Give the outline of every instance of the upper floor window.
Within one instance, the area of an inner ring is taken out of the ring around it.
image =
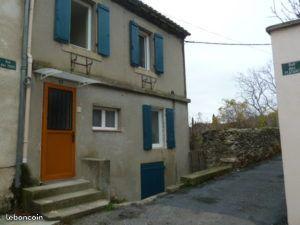
[[[150,48],[149,35],[146,33],[142,31],[140,31],[139,34],[139,50],[140,48],[139,55],[139,66],[148,70],[150,69]]]
[[[94,50],[92,46],[94,43],[97,47],[98,54],[106,57],[110,56],[110,9],[106,6],[102,4],[98,3],[97,5],[90,0],[55,0],[55,10],[54,33],[54,40],[60,43],[65,44],[72,44],[88,50]],[[92,30],[97,32],[97,38],[92,34]],[[97,8],[97,13],[93,13],[93,8]],[[97,20],[94,18],[97,14]]]
[[[89,50],[91,50],[91,37],[92,11],[92,6],[89,4],[83,1],[79,0],[72,0],[71,7],[71,26],[70,43],[80,47],[85,48]]]
[[[157,75],[162,75],[164,72],[164,45],[163,36],[157,33],[151,34],[137,24],[135,21],[131,20],[129,24],[130,28],[130,62],[131,66],[136,67],[140,67],[149,70],[153,67]],[[150,54],[150,39],[153,35],[153,45],[153,53]],[[153,56],[153,62],[150,62],[150,55]]]

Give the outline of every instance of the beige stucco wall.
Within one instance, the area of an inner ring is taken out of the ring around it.
[[[0,95],[1,99],[0,104],[0,155],[1,153],[0,162],[0,209],[7,207],[7,203],[6,199],[11,197],[8,189],[11,185],[14,174],[14,169],[16,157],[17,128],[18,114],[19,83],[20,71],[21,42],[22,34],[23,0],[1,0],[0,9],[0,57],[16,61],[17,65],[17,70],[9,70],[0,68]]]
[[[77,114],[76,123],[76,177],[83,177],[83,165],[82,158],[89,156],[110,160],[111,170],[111,193],[128,200],[135,200],[140,199],[140,167],[141,163],[164,161],[166,167],[165,174],[166,186],[174,184],[179,180],[180,176],[189,172],[188,158],[189,146],[188,113],[186,103],[181,103],[166,99],[96,85],[82,87],[77,89],[77,106],[83,110]],[[90,52],[83,52],[102,62],[94,61],[90,77],[96,79],[107,78],[131,85],[141,88],[141,78],[130,65],[129,50],[129,22],[132,18],[140,25],[153,33],[158,32],[164,36],[164,47],[165,73],[159,77],[154,74],[158,79],[157,84],[154,91],[164,92],[170,94],[172,90],[177,95],[185,97],[185,86],[184,65],[182,45],[182,40],[164,31],[141,18],[129,12],[120,6],[110,1],[101,1],[110,7],[111,17],[111,55],[107,58],[102,58]],[[68,46],[57,43],[53,40],[54,0],[36,0],[34,15],[33,44],[33,55],[34,61],[55,68],[59,68],[66,71],[70,71],[70,54],[64,51]],[[172,150],[164,149],[158,149],[147,152],[143,150],[142,104],[147,104],[164,108],[174,108],[176,115],[175,131],[176,135],[176,149]],[[43,93],[43,82],[38,75],[33,76],[30,128],[30,136],[28,158],[28,164],[34,177],[40,179],[41,138]],[[114,107],[120,109],[120,116],[121,132],[92,132],[92,108],[93,104],[105,107]],[[63,85],[72,86],[76,84],[63,81]],[[56,79],[47,79],[47,81],[57,83]],[[76,68],[76,73],[84,71]]]
[[[300,216],[299,212],[300,204],[300,196],[299,192],[300,188],[300,175],[299,171],[300,159],[300,135],[299,131],[300,125],[300,74],[296,74],[287,76],[283,76],[281,64],[300,60],[300,47],[299,43],[300,31],[300,26],[292,27],[271,32],[273,50],[273,54],[275,69],[275,73],[277,85],[280,128],[284,170],[286,192],[288,212],[289,225],[296,225],[300,224]]]
[[[185,96],[183,55],[182,46],[182,40],[168,33],[163,30],[130,12],[119,5],[108,0],[101,1],[110,8],[110,17],[111,23],[110,27],[111,47],[111,54],[108,58],[103,57],[99,57],[95,54],[96,59],[93,64],[91,74],[116,80],[139,86],[141,86],[141,76],[135,72],[134,68],[130,66],[129,27],[129,21],[134,20],[142,27],[153,33],[159,33],[163,35],[164,39],[164,47],[165,73],[161,76],[157,76],[153,73],[154,76],[158,78],[156,89],[170,94],[172,90],[177,95]],[[67,46],[53,41],[54,23],[54,14],[55,0],[37,0],[35,6],[34,14],[33,45],[33,53],[35,61],[41,61],[46,63],[50,66],[59,68],[68,71],[70,70],[70,54],[63,51]],[[95,41],[96,37],[96,13],[94,9],[94,15],[93,20],[94,24],[92,33],[93,39],[93,49],[96,53]],[[153,45],[153,36],[150,41],[152,53],[154,52]],[[153,53],[151,59],[152,71],[154,71],[153,66],[154,62]],[[76,67],[76,72],[84,72],[81,67]],[[95,4],[100,1],[96,0]],[[96,60],[102,60],[101,62]]]
[[[84,163],[80,160],[84,157],[96,157],[102,159],[109,159],[111,167],[110,175],[111,183],[111,193],[128,200],[135,200],[140,199],[140,167],[141,163],[164,161],[166,167],[165,176],[166,186],[176,183],[181,176],[189,172],[189,162],[188,158],[189,146],[188,113],[186,104],[180,103],[174,103],[170,100],[166,100],[112,89],[101,86],[86,86],[77,89],[77,106],[81,108],[81,112],[76,114],[76,177],[82,177]],[[149,151],[143,151],[142,105],[147,104],[158,107],[165,108],[174,108],[176,115],[175,127],[176,137],[176,149],[172,150],[166,149],[156,149]],[[40,175],[40,162],[41,142],[43,82],[35,76],[32,89],[33,95],[31,113],[31,126],[28,162],[33,176],[39,179]],[[98,132],[92,131],[92,108],[94,104],[105,107],[114,107],[120,109],[120,132]],[[73,83],[63,82],[63,85],[73,86]],[[50,82],[58,83],[55,79],[51,79]]]

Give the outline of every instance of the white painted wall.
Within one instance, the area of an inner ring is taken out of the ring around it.
[[[299,211],[300,207],[300,73],[283,77],[282,67],[281,69],[282,64],[295,61],[300,61],[300,25],[287,28],[276,30],[271,33],[273,49],[273,54],[275,70],[275,74],[277,85],[280,129],[281,133],[281,139],[283,158],[284,173],[288,212],[289,225],[300,225],[300,215]]]

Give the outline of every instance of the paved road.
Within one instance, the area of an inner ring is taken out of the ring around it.
[[[73,225],[83,225],[87,224],[92,225],[268,225],[279,224],[286,214],[284,199],[283,176],[281,158],[276,158],[254,167],[219,178],[206,184],[184,190],[158,199],[154,202],[143,206],[132,206],[112,211],[94,214],[72,222]]]

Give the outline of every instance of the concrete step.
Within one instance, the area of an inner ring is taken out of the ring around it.
[[[89,188],[91,189],[87,189],[79,191],[62,194],[57,195],[40,199],[35,200],[33,201],[34,207],[35,208],[37,212],[44,213],[48,211],[50,211],[54,209],[58,209],[70,207],[75,205],[84,203],[92,201],[95,201],[96,199],[100,199],[103,197],[102,192],[95,189]]]
[[[24,188],[23,191],[23,196],[28,197],[32,200],[36,199],[49,197],[55,195],[67,193],[86,189],[91,187],[91,185],[89,181],[82,179],[77,179],[75,180],[65,181],[39,186],[28,188]]]
[[[167,187],[166,188],[166,192],[169,193],[174,193],[180,190],[184,185],[184,183],[178,183],[180,184],[171,185]]]
[[[81,204],[71,207],[59,209],[47,212],[43,214],[44,218],[48,220],[68,220],[83,216],[91,213],[100,211],[100,210],[105,208],[109,203],[109,201],[107,200],[98,200],[92,202]]]
[[[228,165],[224,166],[216,167],[205,170],[200,171],[187,175],[181,177],[181,182],[183,182],[187,186],[200,184],[206,181],[210,180],[214,178],[225,174],[231,171],[232,170],[232,166],[231,165]]]

